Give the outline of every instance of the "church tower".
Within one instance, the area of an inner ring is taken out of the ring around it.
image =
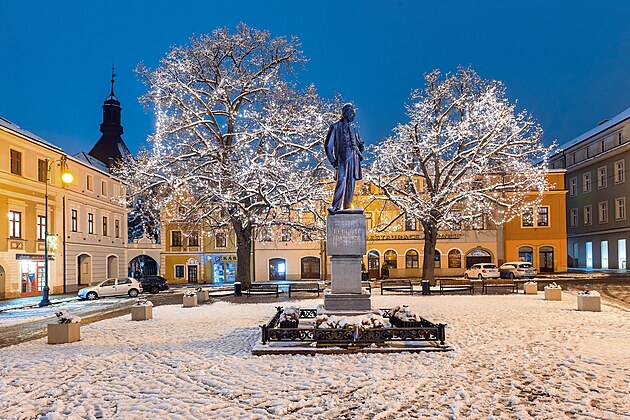
[[[122,138],[123,130],[121,123],[121,113],[122,109],[119,102],[114,93],[114,86],[115,78],[114,67],[112,67],[111,90],[110,94],[105,100],[103,106],[103,121],[100,125],[101,137],[88,154],[111,168],[115,161],[131,156],[130,152]]]

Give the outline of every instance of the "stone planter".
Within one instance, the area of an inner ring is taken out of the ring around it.
[[[152,320],[152,306],[132,306],[131,311],[131,321],[137,321]]]
[[[198,302],[197,299],[197,295],[192,295],[194,296],[183,296],[183,307],[196,307]]]
[[[535,283],[525,283],[524,286],[524,293],[528,295],[530,294],[535,295],[536,295],[538,291],[537,287],[537,283],[533,282]]]
[[[597,295],[584,295],[578,294],[578,311],[590,311],[601,312],[601,302],[599,294]]]
[[[48,344],[57,344],[70,343],[75,342],[80,340],[80,323],[69,323],[65,324],[48,324],[47,328]]]
[[[197,302],[200,303],[207,302],[209,299],[209,294],[208,290],[200,290],[202,291],[197,291]]]
[[[545,288],[545,300],[556,301],[561,301],[562,299],[562,289],[560,288]]]

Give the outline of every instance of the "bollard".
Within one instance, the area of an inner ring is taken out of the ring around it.
[[[242,284],[239,282],[235,282],[234,285],[234,296],[241,296],[242,294]]]

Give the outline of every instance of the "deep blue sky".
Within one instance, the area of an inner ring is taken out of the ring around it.
[[[152,131],[153,119],[136,100],[146,91],[132,69],[141,61],[154,68],[171,46],[186,43],[192,34],[208,33],[218,26],[235,27],[238,22],[270,30],[273,35],[298,35],[310,61],[299,79],[306,83],[314,82],[323,96],[332,97],[336,91],[359,106],[357,117],[363,138],[371,144],[389,135],[397,122],[404,121],[404,104],[413,88],[422,87],[422,75],[435,68],[452,72],[458,65],[471,66],[484,77],[502,80],[507,85],[510,98],[519,100],[519,106],[532,112],[545,131],[545,140],[563,143],[630,106],[630,2],[626,1],[429,1],[225,1],[165,1],[49,2],[4,0],[1,8],[0,38],[2,57],[0,68],[0,115],[73,153],[89,150],[100,136],[101,106],[108,93],[112,61],[116,67],[116,93],[123,106],[124,139],[134,153]]]

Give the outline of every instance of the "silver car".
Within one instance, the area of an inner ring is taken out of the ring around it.
[[[135,297],[143,291],[141,283],[135,279],[128,277],[121,278],[114,278],[94,283],[90,286],[80,289],[77,296],[81,299],[95,300],[101,297],[112,296],[118,296],[127,295],[131,297]]]
[[[502,278],[534,278],[537,274],[536,270],[530,262],[507,262],[499,267],[500,274]]]

